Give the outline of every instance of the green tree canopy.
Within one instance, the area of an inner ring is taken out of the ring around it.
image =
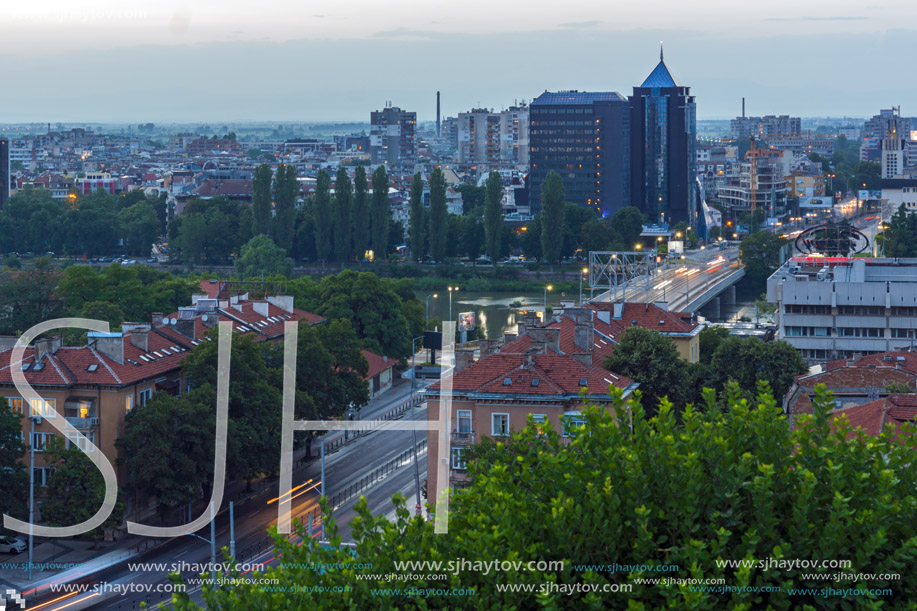
[[[917,434],[897,443],[889,432],[877,438],[850,431],[844,417],[831,418],[832,397],[820,385],[814,393],[814,416],[801,416],[792,430],[778,404],[764,388],[754,403],[737,399],[735,391],[719,398],[708,390],[701,409],[687,408],[678,419],[668,402],[650,419],[636,400],[618,400],[613,409],[583,408],[584,431],[565,440],[557,431],[559,423],[533,423],[468,463],[469,487],[451,499],[448,536],[434,534],[434,524],[412,516],[400,495],[395,495],[395,519],[371,515],[363,500],[352,523],[355,548],[343,547],[333,517],[323,523],[330,546],[299,545],[285,536],[274,536],[284,566],[265,570],[261,577],[280,580],[271,593],[255,581],[236,581],[213,588],[205,584],[203,597],[208,609],[452,609],[533,608],[570,609],[735,609],[910,608],[917,597],[917,584],[909,578],[917,548],[912,527],[917,519],[917,473],[912,466]],[[459,559],[558,562],[496,575],[489,571],[458,567],[443,578],[409,581],[395,563]],[[850,560],[876,575],[898,573],[900,581],[866,577],[855,583],[833,581],[834,570],[756,565],[761,560]],[[731,591],[641,582],[663,576],[675,579],[722,579]],[[174,598],[178,610],[197,609],[186,593]],[[844,589],[891,589],[891,595],[844,593]],[[601,588],[629,584],[631,591],[603,593]],[[311,570],[317,563],[344,567],[323,571]],[[640,569],[643,565],[677,567],[670,571]],[[546,582],[567,587],[567,591],[541,589]],[[727,565],[734,560],[750,561],[751,569]],[[429,588],[422,597],[410,594],[409,588]],[[370,577],[368,573],[398,575],[392,579]],[[457,595],[449,590],[474,590],[474,595]],[[612,565],[638,567],[616,571]]]
[[[446,187],[445,180],[442,170],[437,167],[432,173],[430,179],[430,199],[429,230],[430,250],[433,260],[441,263],[444,258],[447,246],[446,242],[448,231],[448,212],[446,202]]]
[[[502,202],[502,180],[498,172],[492,170],[485,184],[485,193],[484,226],[485,240],[484,245],[485,253],[491,260],[495,268],[501,252],[502,231],[503,227]]]
[[[639,390],[648,406],[656,406],[663,397],[667,397],[677,405],[683,405],[686,399],[693,398],[689,387],[690,375],[688,363],[681,358],[672,339],[654,330],[646,329],[637,326],[628,328],[610,356],[607,357],[603,366],[610,371],[629,377],[640,384]]]
[[[422,198],[423,194],[423,181],[421,173],[414,174],[410,192],[409,211],[409,223],[410,245],[412,256],[415,261],[421,261],[426,251],[425,247],[426,241],[426,227],[424,209]]]
[[[327,259],[333,254],[333,217],[330,193],[330,175],[324,170],[320,170],[317,177],[316,190],[314,198],[315,240],[317,253],[320,258]]]
[[[288,277],[292,275],[293,261],[288,257],[283,249],[278,246],[268,237],[264,234],[253,237],[242,249],[241,255],[235,262],[236,272],[243,278],[263,274],[267,276],[275,274],[280,274]]]
[[[354,198],[352,218],[352,229],[353,249],[357,259],[362,260],[365,252],[370,246],[370,220],[371,216],[366,171],[362,165],[356,167],[354,182]]]
[[[557,229],[564,227],[564,209],[565,191],[562,179],[554,170],[548,172],[541,189],[542,219],[542,251],[544,260],[549,263],[557,263],[560,259],[565,234]]]
[[[286,252],[289,252],[293,244],[293,235],[295,227],[295,209],[301,189],[297,178],[298,172],[294,166],[281,164],[278,169],[274,178],[274,191],[275,213],[272,225],[273,229],[272,234],[275,243]]]
[[[389,181],[384,165],[380,165],[372,174],[372,187],[371,222],[372,248],[376,260],[384,260],[388,253],[387,243],[391,216],[390,205],[388,197]]]
[[[752,395],[758,381],[766,381],[774,391],[775,395],[781,398],[786,395],[796,376],[806,373],[808,369],[798,350],[784,341],[764,342],[756,338],[744,338],[732,337],[721,342],[712,356],[711,363],[715,382],[724,388],[728,381],[733,380],[742,388]]]
[[[6,397],[0,397],[0,471],[3,475],[0,479],[0,515],[11,515],[19,519],[24,519],[26,514],[28,493],[29,477],[25,466],[20,460],[27,449],[22,441],[22,414],[11,410]],[[0,533],[4,532],[0,523]]]
[[[742,239],[739,245],[740,257],[741,261],[745,266],[746,274],[753,282],[760,283],[765,281],[780,265],[779,253],[784,244],[788,243],[787,239],[767,231],[762,231],[752,234]]]
[[[876,238],[882,249],[883,255],[890,258],[911,257],[917,257],[917,214],[908,211],[903,203],[887,222],[886,227]]]
[[[334,215],[334,250],[335,258],[339,261],[347,261],[352,251],[352,227],[351,223],[352,213],[353,187],[352,183],[345,167],[341,166],[338,171],[335,182]]]
[[[252,190],[253,235],[269,235],[271,222],[271,199],[273,173],[269,164],[261,164],[254,170]]]

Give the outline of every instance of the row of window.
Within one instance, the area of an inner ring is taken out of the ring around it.
[[[69,448],[76,446],[85,453],[89,454],[94,453],[95,449],[94,442],[95,444],[95,433],[91,431],[86,431],[81,438],[78,433],[67,433],[66,438],[67,438],[66,447]],[[56,433],[36,432],[31,434],[30,444],[35,452],[43,452],[55,437]]]
[[[831,327],[826,327],[786,326],[785,331],[785,337],[828,337],[832,336]],[[884,328],[866,327],[839,327],[837,330],[837,337],[855,337],[878,338],[885,337]],[[891,328],[891,338],[896,339],[909,339],[915,337],[915,330],[907,328]]]
[[[530,110],[530,115],[533,116],[559,114],[592,114],[592,108],[588,107],[584,108],[561,108],[541,111],[534,108]]]
[[[56,405],[56,399],[33,399],[31,402],[31,415],[46,418],[53,418],[57,416]],[[24,399],[20,397],[7,397],[7,402],[12,413],[20,415],[24,415]],[[153,388],[148,388],[138,392],[138,403],[141,407],[144,406],[151,400],[153,392]],[[128,394],[125,398],[125,411],[130,412],[133,406],[133,395]],[[79,412],[75,411],[71,414],[67,413],[68,416],[77,417],[86,417],[88,414],[88,408],[86,408],[87,415],[83,415],[82,404]]]
[[[844,305],[838,307],[838,315],[885,316],[885,311],[884,306]],[[798,314],[831,315],[831,307],[826,305],[790,304],[786,304],[784,308],[786,314]],[[909,307],[897,306],[891,308],[891,316],[917,317],[917,307]]]

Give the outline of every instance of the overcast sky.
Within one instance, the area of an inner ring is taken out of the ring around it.
[[[31,0],[6,0],[0,7],[1,122],[122,122],[289,120],[305,121],[364,120],[387,101],[416,112],[421,121],[435,118],[435,92],[440,89],[446,117],[478,105],[500,109],[548,90],[570,89],[629,92],[655,67],[662,39],[668,68],[696,94],[699,119],[737,116],[744,95],[748,114],[789,114],[805,116],[869,116],[892,105],[901,105],[903,115],[917,116],[916,30],[902,29],[917,22],[917,1],[884,0],[868,5],[850,0],[772,0],[756,3],[727,0],[633,2],[576,0],[422,2],[415,0],[181,0]]]

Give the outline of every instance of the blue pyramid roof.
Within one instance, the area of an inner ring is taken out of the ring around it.
[[[682,87],[682,85],[673,77],[664,63],[661,59],[658,64],[646,79],[641,86],[643,88],[649,88]]]

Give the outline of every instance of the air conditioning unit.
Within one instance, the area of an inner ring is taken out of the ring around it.
[[[41,425],[43,420],[41,416],[37,415],[33,417],[36,425]]]

